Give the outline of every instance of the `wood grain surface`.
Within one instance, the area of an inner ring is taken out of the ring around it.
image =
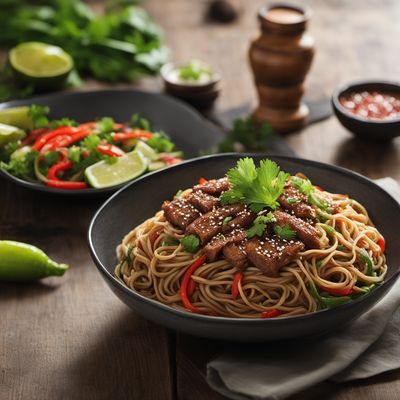
[[[206,362],[223,350],[223,344],[171,332],[138,316],[118,300],[106,286],[91,260],[86,243],[86,232],[90,218],[103,200],[65,200],[60,197],[40,195],[12,185],[0,179],[0,239],[12,239],[29,242],[40,247],[56,260],[71,263],[71,268],[64,277],[47,279],[41,283],[28,285],[0,284],[0,400],[106,399],[181,400],[219,400],[224,398],[209,388],[204,379]],[[400,2],[396,0],[302,0],[314,10],[310,30],[316,38],[316,57],[307,82],[307,98],[314,99],[329,97],[336,86],[355,79],[376,78],[397,80],[400,75],[399,43],[400,31]],[[171,58],[176,61],[200,58],[216,67],[223,75],[223,90],[216,107],[221,111],[250,104],[256,106],[256,97],[247,57],[249,41],[257,34],[256,10],[264,1],[248,0],[234,0],[241,10],[240,18],[234,24],[222,25],[205,20],[208,0],[147,0],[144,5],[164,29],[167,43],[171,50]],[[400,181],[400,137],[387,145],[364,143],[354,139],[333,117],[285,138],[299,156],[344,166],[373,178],[391,176]],[[398,399],[400,390],[400,371],[394,371],[367,380],[338,385],[324,383],[297,395],[292,399]],[[147,78],[139,84],[142,89],[161,90],[159,78]],[[83,89],[104,87],[95,82],[89,82]],[[100,8],[101,3],[94,1],[93,6]]]

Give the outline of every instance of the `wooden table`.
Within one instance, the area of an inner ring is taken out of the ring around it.
[[[56,260],[70,263],[72,269],[61,279],[51,278],[40,283],[26,285],[0,284],[0,399],[52,400],[57,399],[97,400],[102,399],[182,400],[223,399],[208,387],[204,379],[206,362],[221,350],[223,344],[168,331],[162,327],[142,319],[120,302],[108,289],[92,263],[86,243],[86,233],[89,221],[102,200],[69,200],[32,193],[1,180],[0,199],[0,238],[30,242],[42,248]],[[400,2],[393,0],[306,0],[314,11],[310,29],[317,41],[317,54],[308,82],[308,97],[329,96],[337,85],[353,79],[371,78],[398,79],[399,73]],[[248,41],[257,33],[256,10],[262,1],[238,0],[242,13],[240,19],[232,25],[220,25],[204,21],[207,0],[148,0],[144,5],[165,29],[173,60],[187,60],[195,57],[205,60],[221,71],[225,83],[217,109],[224,110],[255,102],[255,93],[247,61]],[[357,142],[333,117],[285,138],[300,156],[343,166],[374,178],[390,175],[400,182],[400,139],[384,146]],[[368,380],[341,385],[322,384],[294,397],[298,399],[322,398],[349,399],[397,399],[400,388],[400,371],[394,371]],[[140,87],[155,90],[161,88],[158,79],[145,79]],[[92,83],[87,88],[99,85]]]

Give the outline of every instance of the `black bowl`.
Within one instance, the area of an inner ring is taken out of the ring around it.
[[[378,81],[360,81],[351,83],[336,89],[332,96],[332,104],[335,114],[343,126],[353,133],[361,138],[376,141],[388,141],[400,135],[400,117],[395,119],[385,120],[372,120],[356,116],[340,104],[340,97],[351,92],[374,91],[388,93],[397,93],[400,97],[400,84],[394,82]]]
[[[114,118],[118,122],[128,122],[133,113],[137,113],[150,121],[154,129],[166,132],[176,144],[176,148],[183,151],[185,158],[197,157],[200,151],[208,149],[220,142],[225,136],[223,132],[203,118],[199,113],[182,102],[166,95],[132,90],[103,90],[99,91],[79,92],[68,92],[36,97],[24,100],[12,101],[0,104],[0,109],[35,104],[50,106],[50,118],[55,119],[67,117],[83,122],[107,116]],[[0,175],[21,186],[38,191],[72,196],[103,195],[112,193],[126,184],[100,189],[91,188],[79,190],[62,190],[48,187],[40,183],[30,182],[18,178],[0,169]]]
[[[398,227],[392,222],[400,220],[400,206],[388,193],[366,178],[345,169],[312,161],[280,156],[269,156],[285,170],[293,174],[300,171],[306,175],[315,183],[332,192],[347,193],[365,205],[377,227],[386,239],[388,272],[385,282],[368,295],[352,302],[331,310],[323,310],[302,316],[273,319],[250,319],[228,318],[199,315],[177,310],[153,300],[148,299],[129,289],[114,277],[114,269],[117,262],[115,249],[129,231],[159,210],[163,200],[172,198],[177,190],[189,187],[196,183],[201,176],[208,178],[223,176],[229,168],[233,167],[242,155],[234,154],[226,154],[199,158],[144,177],[130,184],[112,196],[98,211],[91,222],[88,233],[88,239],[92,257],[102,276],[115,294],[124,302],[144,317],[173,329],[194,335],[218,339],[241,341],[265,341],[292,338],[323,333],[339,328],[365,312],[384,296],[395,282],[400,272],[400,247],[398,243]],[[257,161],[267,156],[254,155]]]

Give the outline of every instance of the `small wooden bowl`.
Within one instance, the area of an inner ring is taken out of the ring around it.
[[[376,141],[388,141],[400,135],[400,117],[393,119],[384,119],[380,120],[374,119],[369,119],[354,115],[339,102],[341,97],[352,92],[375,91],[385,93],[392,93],[400,95],[400,84],[395,82],[383,81],[358,81],[340,87],[333,93],[331,101],[335,114],[343,126],[353,133],[361,138]]]
[[[176,80],[171,79],[171,72],[180,66],[172,63],[168,63],[163,66],[161,70],[161,76],[163,80],[165,92],[173,96],[183,100],[197,108],[207,108],[211,107],[221,91],[220,82],[221,78],[218,73],[214,73],[211,79],[203,83],[190,82],[186,83],[177,82]]]

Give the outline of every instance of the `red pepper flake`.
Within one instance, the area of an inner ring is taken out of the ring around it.
[[[284,312],[278,309],[274,309],[266,311],[265,311],[261,313],[261,318],[274,318],[279,316],[283,314],[284,314]]]
[[[206,256],[202,255],[192,263],[184,274],[179,293],[182,302],[185,308],[189,311],[196,313],[200,313],[198,309],[192,305],[189,299],[188,292],[188,286],[192,275],[198,268],[204,264],[206,260]]]
[[[239,284],[241,285],[242,280],[243,276],[242,272],[236,272],[234,276],[234,278],[231,290],[233,300],[234,299],[236,299],[238,297],[239,293]]]

